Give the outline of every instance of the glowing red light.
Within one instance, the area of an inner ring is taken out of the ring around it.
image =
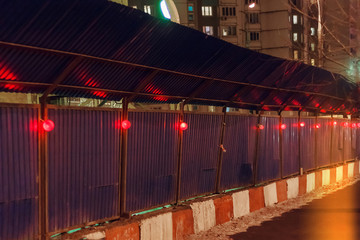
[[[300,124],[300,127],[304,127],[305,125],[305,123],[304,122],[300,122],[299,126]]]
[[[249,8],[254,8],[256,4],[255,3],[251,3],[249,6]]]
[[[356,128],[357,127],[356,123],[352,123],[352,126],[351,124],[352,128]]]
[[[51,120],[45,120],[47,121],[43,121],[42,125],[43,129],[47,132],[49,132],[53,130],[55,126],[54,122]]]
[[[337,124],[337,122],[335,121],[333,121],[333,125],[336,126]]]
[[[318,130],[321,126],[320,124],[316,124],[315,126]]]
[[[183,122],[181,122],[180,125],[180,130],[184,131],[184,129],[185,131],[188,127],[187,123]]]
[[[348,127],[349,125],[349,123],[348,122],[344,122],[343,125],[344,127]]]
[[[287,126],[285,125],[287,124],[281,124],[281,129],[284,130],[285,130]]]
[[[258,127],[261,131],[262,130],[265,128],[264,125],[259,124]]]
[[[121,122],[121,127],[126,130],[127,128],[128,130],[131,126],[131,125],[130,121],[126,120],[125,120]]]
[[[357,123],[357,127],[360,128],[360,123]]]

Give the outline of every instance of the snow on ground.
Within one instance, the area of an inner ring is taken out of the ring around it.
[[[302,207],[310,202],[315,199],[319,199],[326,195],[353,184],[359,180],[359,177],[351,180],[347,179],[341,182],[334,184],[325,186],[314,191],[298,197],[293,199],[288,200],[278,204],[258,210],[242,217],[221,225],[216,226],[207,231],[200,232],[200,233],[187,236],[186,240],[204,239],[211,240],[211,239],[215,240],[233,239],[229,236],[241,232],[245,232],[249,227],[261,225],[262,222],[271,220],[272,218],[277,217],[288,211]]]

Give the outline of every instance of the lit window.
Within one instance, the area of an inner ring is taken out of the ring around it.
[[[135,6],[132,6],[132,8],[137,9],[137,8],[136,4]]]
[[[254,24],[259,23],[259,13],[248,13],[247,16],[248,23]]]
[[[315,43],[311,43],[311,51],[315,51]]]
[[[191,12],[193,12],[193,5],[189,5],[188,7],[188,11]]]
[[[315,66],[315,59],[311,59],[311,65],[314,66]]]
[[[222,30],[222,36],[235,36],[236,34],[236,26],[226,26],[228,27],[224,27]]]
[[[202,6],[202,16],[212,16],[212,6]]]
[[[298,41],[298,33],[293,33],[293,40],[294,42]]]
[[[315,36],[315,28],[313,27],[310,28],[311,32],[311,36]]]
[[[298,60],[299,58],[299,51],[298,50],[294,50],[293,53],[294,60]]]
[[[248,32],[247,36],[247,40],[250,41],[259,41],[259,39],[260,33],[258,32]]]
[[[151,7],[150,5],[144,5],[144,12],[150,14],[151,15],[152,14]]]
[[[293,15],[293,24],[298,24],[298,16],[297,15]]]
[[[213,26],[203,26],[203,32],[208,35],[213,35]]]

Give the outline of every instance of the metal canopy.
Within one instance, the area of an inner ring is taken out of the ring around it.
[[[340,75],[298,62],[282,59],[259,53],[239,47],[189,28],[168,21],[155,18],[138,10],[104,0],[31,0],[0,0],[0,87],[0,91],[49,94],[70,97],[100,98],[110,100],[119,100],[127,96],[132,102],[166,103],[178,103],[184,101],[188,104],[199,104],[234,107],[262,110],[298,110],[317,111],[325,113],[356,113],[359,108],[358,90],[356,85]]]

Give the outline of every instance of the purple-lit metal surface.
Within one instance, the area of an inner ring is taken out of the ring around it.
[[[63,0],[59,1],[35,0],[28,3],[17,0],[0,0],[0,12],[2,27],[0,31],[0,73],[0,91],[17,92],[32,92],[43,93],[49,83],[53,83],[71,61],[80,54],[83,58],[82,63],[69,74],[62,83],[68,87],[60,86],[53,93],[61,96],[101,98],[120,100],[124,95],[124,91],[145,97],[146,90],[135,91],[137,84],[143,81],[155,71],[157,75],[149,82],[160,90],[152,93],[157,95],[166,94],[174,98],[166,100],[179,103],[183,100],[177,96],[188,98],[189,103],[200,102],[204,104],[239,105],[251,109],[261,104],[274,106],[264,107],[270,109],[279,110],[285,105],[292,105],[293,110],[301,106],[310,111],[323,110],[329,112],[337,111],[334,107],[343,103],[338,112],[358,111],[357,86],[341,75],[295,61],[277,58],[233,45],[219,39],[169,21],[155,18],[141,11],[106,0]],[[197,94],[198,99],[191,100],[192,94],[203,81],[210,84]],[[166,102],[163,97],[149,98],[149,102]],[[109,93],[99,93],[100,89],[121,91]],[[7,68],[13,75],[3,75]],[[287,104],[290,95],[295,102]],[[140,100],[145,102],[146,98],[134,98],[133,101]],[[240,102],[231,102],[232,98]],[[15,84],[11,81],[20,82]]]
[[[315,138],[315,118],[301,118],[301,121],[305,123],[305,127],[302,127],[300,131],[300,167],[305,171],[316,168],[315,161],[315,143],[316,145]]]
[[[279,117],[261,117],[260,122],[264,127],[264,129],[260,131],[259,138],[258,158],[257,167],[257,183],[280,178],[280,150],[279,121]]]
[[[184,116],[184,120],[188,125],[188,129],[183,132],[182,166],[181,187],[180,199],[185,199],[194,196],[213,192],[215,189],[218,155],[222,120],[222,115],[200,114],[194,114],[186,113]]]
[[[352,130],[351,125],[351,121],[347,120],[348,125],[347,127],[343,127],[344,131],[343,133],[344,141],[344,161],[347,161],[353,159],[352,149],[351,134]]]
[[[317,121],[320,127],[316,129],[317,133],[317,139],[316,146],[317,150],[316,157],[318,165],[317,167],[319,167],[326,166],[331,164],[331,124],[332,120],[328,118],[329,119],[318,118]]]
[[[227,189],[235,187],[245,186],[251,184],[253,180],[253,165],[255,154],[255,141],[256,133],[257,117],[251,116],[226,115],[226,122],[224,138],[224,147],[226,151],[223,153],[223,157],[221,179],[221,189]]]
[[[163,205],[175,201],[178,142],[179,113],[139,112],[129,112],[128,118],[132,125],[128,132],[128,145],[127,160],[128,164],[127,171],[127,188],[126,205],[128,211],[135,211],[159,205]]]
[[[282,123],[288,126],[282,132],[282,153],[283,173],[283,177],[288,176],[299,172],[299,127],[300,129],[298,118],[282,118]]]
[[[48,133],[49,172],[48,175],[49,232],[55,232],[68,227],[78,225],[105,218],[115,217],[118,213],[119,200],[118,187],[119,182],[120,132],[117,123],[120,119],[120,111],[81,109],[49,109],[48,117],[55,122],[55,127],[53,131]]]
[[[351,159],[355,159],[357,155],[356,151],[357,145],[357,139],[356,134],[357,136],[357,132],[358,126],[357,128],[357,123],[356,121],[352,121],[351,124],[352,124],[351,133]]]
[[[0,203],[0,239],[36,239],[38,234],[38,187],[37,183],[38,173],[38,134],[37,130],[38,108],[32,107],[10,107],[0,106]]]
[[[342,125],[343,121],[339,119],[335,119],[332,121],[333,127],[332,145],[331,154],[331,163],[338,163],[343,162],[343,152],[344,148],[343,143],[343,134],[344,128]],[[336,124],[333,123],[336,122]]]

